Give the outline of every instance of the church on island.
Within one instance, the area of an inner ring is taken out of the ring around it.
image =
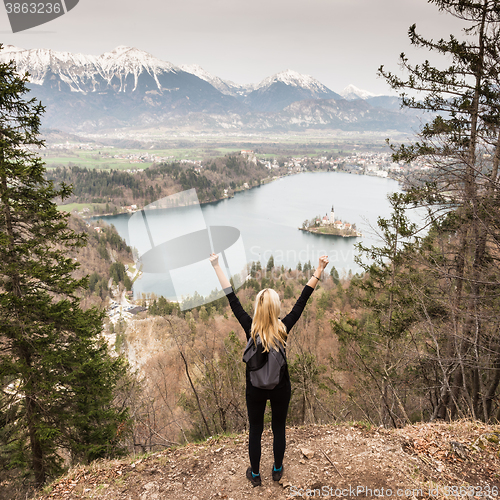
[[[340,220],[335,220],[335,215],[334,206],[332,205],[331,211],[329,215],[327,214],[321,219],[316,219],[316,224],[324,226],[331,226],[336,229],[343,230],[349,230],[353,229],[351,223],[345,223]]]
[[[348,237],[360,237],[363,235],[357,231],[355,224],[347,223],[335,218],[335,212],[334,207],[332,204],[331,212],[322,217],[318,216],[308,221],[305,221],[300,229],[309,232],[326,235]]]

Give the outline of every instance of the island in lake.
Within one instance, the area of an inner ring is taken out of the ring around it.
[[[357,225],[335,219],[335,213],[333,205],[331,211],[331,212],[323,217],[317,216],[309,220],[305,220],[299,229],[305,231],[318,234],[345,237],[362,237],[361,233],[357,231],[356,226]]]

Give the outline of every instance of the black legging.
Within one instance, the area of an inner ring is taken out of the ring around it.
[[[266,390],[255,388],[247,380],[246,395],[247,408],[250,428],[249,433],[249,454],[252,471],[255,475],[259,473],[261,454],[261,437],[264,427],[264,415],[267,399],[271,401],[272,419],[273,443],[274,465],[279,469],[282,465],[286,445],[285,430],[287,413],[291,394],[291,387],[289,378],[284,387],[276,388],[272,390]]]

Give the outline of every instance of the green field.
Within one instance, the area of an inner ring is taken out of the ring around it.
[[[145,169],[150,167],[154,162],[150,160],[133,161],[129,158],[114,158],[115,155],[122,156],[135,155],[139,156],[147,154],[154,155],[163,159],[159,162],[167,162],[186,160],[192,160],[196,161],[205,159],[208,157],[218,157],[235,152],[235,148],[221,148],[209,151],[203,148],[190,148],[159,150],[130,150],[124,149],[118,150],[104,147],[99,149],[99,152],[93,151],[83,151],[63,153],[60,151],[49,151],[44,154],[42,158],[48,168],[75,166],[92,169],[102,169],[106,170],[115,169],[124,170],[131,169]]]
[[[80,204],[78,203],[71,203],[73,204],[58,205],[58,211],[71,212],[75,211],[82,212],[84,208],[90,209],[88,215],[93,215],[95,212],[95,207],[105,207],[107,204],[91,203]]]
[[[331,134],[317,135],[301,134],[232,136],[210,135],[175,136],[162,134],[155,130],[150,135],[144,131],[139,132],[127,131],[128,137],[124,139],[108,139],[124,145],[128,142],[135,145],[130,148],[99,145],[98,141],[92,144],[93,150],[75,148],[75,144],[68,143],[67,149],[55,149],[48,143],[49,148],[42,153],[42,158],[48,168],[67,166],[77,166],[92,169],[115,169],[126,170],[149,168],[153,163],[152,159],[138,162],[133,161],[146,153],[161,158],[160,162],[168,162],[184,160],[201,161],[247,150],[253,150],[258,158],[263,160],[268,159],[307,156],[311,158],[330,155],[347,154],[357,151],[368,151],[379,152],[388,150],[385,140],[385,135],[357,135],[349,136],[345,134],[337,136]],[[88,139],[82,138],[81,146],[87,147],[89,143]]]
[[[132,162],[126,158],[113,158],[114,155],[139,155],[147,153],[154,154],[158,157],[163,158],[163,162],[167,162],[186,160],[201,161],[224,156],[230,154],[238,153],[245,148],[221,147],[210,149],[197,147],[189,148],[162,150],[119,150],[104,148],[100,149],[101,154],[99,155],[92,151],[82,151],[72,154],[65,154],[58,151],[50,151],[44,154],[42,158],[48,169],[59,167],[67,167],[76,166],[84,168],[109,170],[114,169],[122,170],[147,169],[152,165],[153,161]],[[253,149],[260,160],[279,158],[286,156],[308,156],[313,157],[325,155],[329,153],[337,154],[340,149],[336,148],[323,149],[325,145],[316,148],[310,147],[305,151],[294,148],[292,152],[281,146],[274,152],[260,153],[267,148],[261,147]],[[275,145],[270,148],[276,149]]]
[[[65,152],[49,150],[44,154],[42,158],[48,168],[75,166],[92,169],[118,169],[122,170],[131,169],[142,169],[147,168],[152,165],[153,161],[137,163],[131,163],[130,159],[122,158],[113,158],[114,155],[144,154],[146,152],[142,150],[122,150],[118,152],[114,149],[108,148],[100,148],[100,156],[97,151],[91,151]]]

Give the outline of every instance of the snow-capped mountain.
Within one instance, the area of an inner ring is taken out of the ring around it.
[[[350,84],[341,91],[340,94],[344,99],[349,100],[361,99],[365,100],[377,96],[377,95],[365,90],[360,89],[355,86]]]
[[[8,45],[0,53],[0,61],[14,60],[19,71],[23,72],[28,71],[31,76],[30,81],[34,84],[43,85],[56,74],[63,84],[67,85],[72,92],[88,92],[103,91],[112,89],[117,92],[126,92],[138,90],[140,78],[146,75],[154,80],[156,87],[160,92],[164,88],[160,79],[162,75],[184,73],[181,69],[168,62],[162,61],[139,49],[119,45],[115,50],[96,56],[55,51],[48,49],[35,49],[27,50]]]
[[[218,90],[224,94],[229,95],[235,95],[235,90],[245,87],[230,81],[226,81],[208,72],[198,65],[192,64],[194,65],[180,65],[179,67],[184,71],[192,74],[205,81],[209,83]]]
[[[73,82],[76,76],[86,74],[90,75],[99,72],[96,57],[90,55],[74,54],[67,52],[58,52],[47,49],[31,49],[27,50],[10,45],[6,45],[0,53],[0,61],[4,63],[14,59],[17,68],[20,73],[30,72],[30,82],[37,85],[43,85],[49,73],[51,72],[60,74],[63,80],[67,82],[72,91],[77,91],[81,89],[74,86]],[[76,75],[72,72],[78,67]]]
[[[165,120],[169,116],[177,116],[192,112],[223,113],[246,112],[246,107],[233,97],[224,95],[207,82],[168,62],[162,61],[139,49],[122,46],[98,56],[74,54],[43,49],[26,50],[7,45],[0,53],[0,62],[15,61],[18,72],[31,74],[31,87],[34,95],[40,99],[47,109],[44,122],[55,128],[66,128],[70,125],[87,128],[112,126],[117,127],[135,124],[151,124]]]
[[[277,83],[282,83],[289,86],[298,87],[310,91],[319,95],[332,93],[332,91],[311,76],[302,74],[292,70],[288,69],[265,79],[255,86],[255,90],[266,89]]]
[[[179,67],[184,71],[188,73],[192,74],[205,81],[209,83],[221,92],[230,95],[230,86],[224,81],[218,77],[204,70],[201,66],[193,64],[194,65],[180,65]]]
[[[311,99],[341,99],[340,95],[332,91],[311,76],[301,74],[291,70],[287,70],[267,78],[255,86],[255,90],[249,93],[244,102],[252,108],[260,111],[271,112],[281,110],[293,102]]]
[[[309,75],[304,75],[292,70],[283,71],[265,79],[258,83],[240,85],[228,80],[224,80],[208,72],[198,65],[180,65],[179,68],[196,76],[206,81],[225,94],[244,99],[252,92],[261,90],[260,94],[272,90],[275,84],[282,84],[308,93],[307,98],[329,98],[333,95],[338,96],[320,82]]]
[[[147,52],[134,48],[123,46],[119,46],[114,50],[103,54],[97,58],[99,64],[107,80],[110,85],[116,85],[116,77],[119,81],[119,87],[114,89],[120,92],[133,91],[138,89],[140,82],[140,77],[147,74],[155,81],[150,83],[152,87],[156,86],[159,91],[169,88],[169,83],[162,80],[161,75],[176,75],[182,73],[181,69],[168,62],[159,60]]]
[[[0,52],[0,64],[13,60],[19,73],[29,72],[32,96],[38,98],[46,108],[42,123],[46,127],[74,133],[124,127],[155,127],[159,125],[174,129],[185,126],[192,130],[301,130],[305,128],[345,128],[351,130],[378,130],[384,127],[404,129],[409,122],[399,113],[397,98],[375,97],[354,101],[345,100],[312,77],[288,70],[269,77],[257,84],[239,85],[210,74],[198,66],[176,66],[139,49],[122,46],[98,56],[60,52],[47,49],[24,49],[6,45]]]

